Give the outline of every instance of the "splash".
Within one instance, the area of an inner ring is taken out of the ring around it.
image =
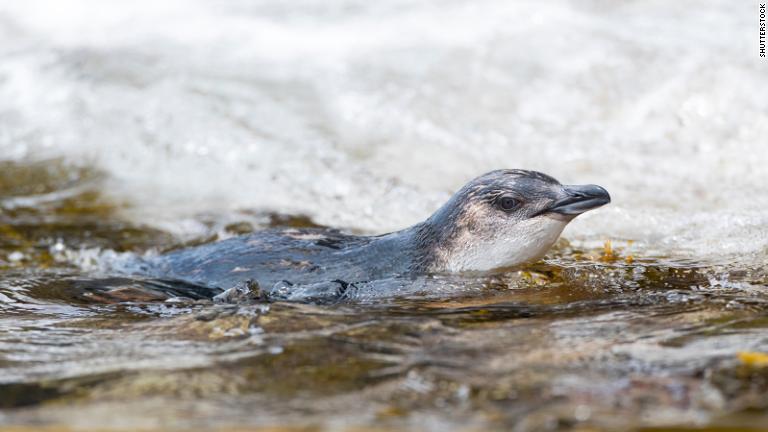
[[[387,6],[355,1],[256,2],[137,2],[114,4],[85,0],[69,2],[40,1],[0,5],[0,103],[2,159],[62,156],[71,161],[91,163],[109,177],[108,194],[133,205],[123,210],[132,221],[193,237],[199,233],[193,214],[251,209],[310,215],[321,224],[376,233],[404,227],[424,218],[470,177],[501,166],[543,170],[566,183],[599,183],[612,192],[612,206],[579,219],[564,234],[575,241],[634,240],[639,251],[723,262],[762,263],[767,250],[768,155],[760,138],[768,127],[766,100],[753,90],[764,83],[764,71],[741,48],[740,30],[751,25],[749,8],[736,8],[728,1],[676,5],[586,2],[412,2]]]

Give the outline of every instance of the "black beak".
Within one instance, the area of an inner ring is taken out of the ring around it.
[[[604,205],[611,201],[609,193],[602,187],[595,185],[563,185],[565,196],[555,201],[546,211],[566,215],[577,215]]]

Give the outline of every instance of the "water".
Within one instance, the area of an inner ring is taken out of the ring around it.
[[[768,371],[738,353],[767,352],[768,164],[768,101],[764,96],[765,66],[755,54],[754,5],[748,2],[391,2],[383,5],[352,1],[250,2],[0,2],[0,425],[146,429],[286,426],[343,429],[347,427],[434,430],[498,429],[511,430],[626,429],[694,425],[715,427],[765,425]],[[155,253],[273,226],[333,226],[357,233],[381,233],[420,221],[469,178],[499,166],[539,169],[566,183],[598,183],[612,192],[612,205],[577,218],[545,260],[521,272],[482,277],[428,278],[399,284],[397,297],[381,297],[375,283],[333,306],[284,303],[242,306],[147,296],[141,281],[110,279],[108,263],[126,254]]]

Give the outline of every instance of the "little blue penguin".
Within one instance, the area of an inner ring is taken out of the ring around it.
[[[159,279],[179,281],[220,291],[232,288],[247,281],[267,291],[280,284],[283,288],[298,285],[337,282],[343,285],[386,278],[415,276],[440,273],[479,272],[514,268],[541,258],[556,241],[566,225],[578,215],[609,203],[611,199],[605,188],[594,185],[563,185],[554,178],[540,172],[516,169],[491,171],[470,181],[427,219],[403,230],[376,236],[354,236],[332,229],[270,229],[203,245],[174,251],[146,260],[142,267],[148,275]]]

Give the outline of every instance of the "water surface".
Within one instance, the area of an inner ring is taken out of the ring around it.
[[[204,1],[0,0],[0,425],[85,429],[228,429],[277,425],[307,429],[516,430],[626,430],[673,427],[745,427],[767,425],[768,371],[763,353],[768,353],[768,179],[766,65],[757,58],[756,5],[730,1],[404,1],[314,0]],[[275,226],[331,226],[353,233],[378,234],[420,222],[470,178],[496,168],[536,168],[570,184],[597,183],[611,191],[612,204],[575,219],[548,257],[522,271],[479,277],[449,276],[375,282],[329,304],[222,305],[171,296],[148,281],[115,275],[109,264],[132,254],[153,254]]]
[[[164,429],[168,428],[292,426],[462,430],[473,429],[566,430],[578,427],[621,429],[676,425],[755,425],[767,421],[768,369],[740,358],[738,353],[768,351],[768,278],[761,269],[706,265],[662,256],[636,256],[628,242],[616,242],[597,248],[578,248],[562,240],[546,260],[521,271],[480,277],[436,276],[406,282],[384,281],[331,304],[274,303],[251,305],[228,305],[150,293],[141,280],[113,277],[102,263],[126,253],[154,253],[186,245],[171,234],[121,220],[114,204],[100,196],[101,176],[92,170],[67,166],[58,160],[29,164],[6,164],[3,169],[0,304],[0,421],[17,425]],[[199,216],[199,223],[209,230],[200,242],[271,226],[307,226],[307,218],[243,213],[238,223]],[[400,282],[398,296],[381,296],[381,289]]]

